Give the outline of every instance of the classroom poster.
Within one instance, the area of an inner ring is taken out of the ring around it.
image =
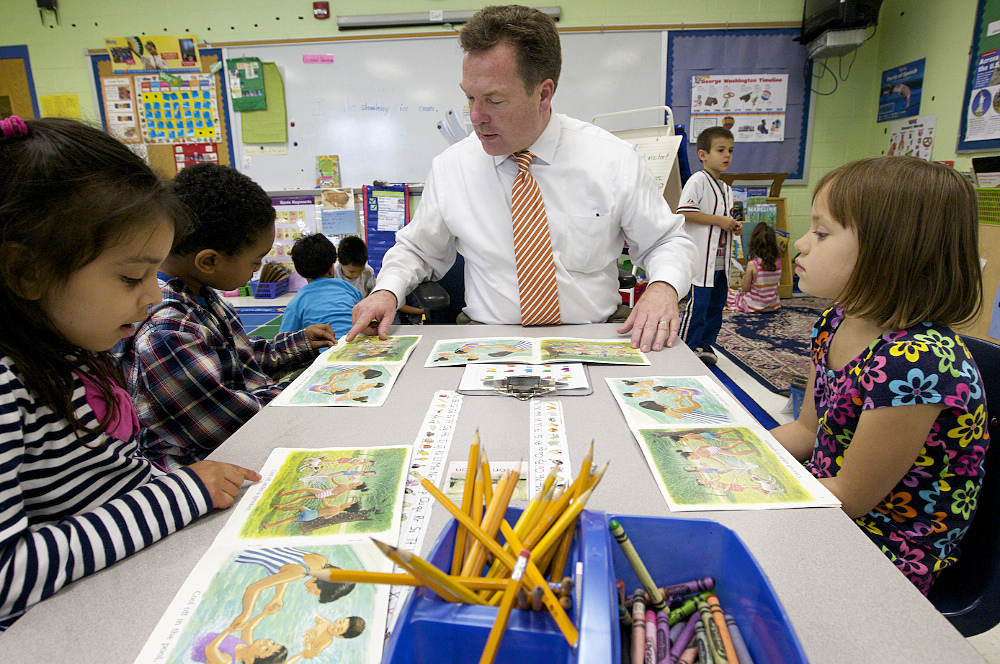
[[[227,59],[226,64],[233,109],[238,112],[267,109],[261,59],[254,57],[237,58]]]
[[[322,579],[323,565],[373,572],[389,572],[393,565],[371,542],[362,540],[348,544],[211,548],[197,564],[162,617],[137,658],[136,663],[184,664],[207,661],[237,639],[258,649],[263,645],[259,640],[268,639],[287,651],[288,661],[337,662],[341,664],[368,664],[378,662],[381,657],[389,589],[386,585],[333,583]],[[216,643],[218,635],[226,641]]]
[[[220,124],[217,98],[213,74],[198,74],[171,76],[167,81],[155,75],[134,76],[138,103],[137,108],[143,139],[146,144],[199,143],[221,142]]]
[[[82,119],[78,96],[75,94],[51,94],[49,95],[39,95],[38,98],[42,113],[42,117],[59,117],[73,119]]]
[[[316,232],[319,224],[319,212],[321,205],[318,197],[311,195],[288,195],[284,196],[271,196],[271,202],[276,211],[274,244],[265,258],[269,262],[277,262],[292,271],[289,281],[288,292],[295,292],[306,284],[306,280],[295,272],[291,257],[291,249],[297,238]]]
[[[127,76],[120,77],[101,77],[101,90],[103,98],[107,131],[110,135],[127,144],[142,144],[142,139],[138,126],[138,112],[133,91],[132,77]]]
[[[177,72],[199,72],[201,68],[196,36],[190,35],[162,35],[160,36],[139,36],[112,38],[105,38],[105,46],[112,63],[112,71],[117,74],[147,73],[160,71]]]
[[[877,122],[915,116],[919,113],[925,58],[883,71],[878,110]]]
[[[927,161],[931,161],[937,115],[930,115],[893,122],[890,127],[889,150],[885,153],[889,156],[913,156]]]
[[[407,446],[388,447],[307,449],[275,448],[259,473],[264,478],[248,490],[215,540],[218,546],[240,540],[281,540],[285,542],[301,544],[319,539],[344,541],[372,536],[394,543],[399,533],[401,500],[411,447]]]
[[[337,188],[341,187],[339,155],[317,155],[316,160],[316,167],[317,173],[316,184],[317,188]]]
[[[354,204],[354,196],[351,188],[329,188],[321,188],[322,206],[322,232],[326,235],[338,235],[357,234],[358,219]]]
[[[179,172],[185,168],[191,166],[201,163],[218,163],[218,155],[215,144],[210,143],[206,144],[186,144],[175,144],[174,148],[175,156],[176,172]]]
[[[764,74],[760,75],[698,75],[692,77],[690,142],[695,144],[698,133],[711,126],[721,126],[731,131],[736,142],[780,142],[784,140],[784,131],[788,82],[788,74]]]
[[[996,49],[980,54],[967,108],[965,141],[976,141],[1000,138],[1000,101],[997,96],[1000,91],[1000,51]]]
[[[441,340],[436,343],[424,366],[450,366],[481,363],[511,362],[533,364],[572,362],[648,365],[649,361],[641,351],[631,348],[630,340],[609,340],[566,338],[554,338],[544,339],[511,337]]]

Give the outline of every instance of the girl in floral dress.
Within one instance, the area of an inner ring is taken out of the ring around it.
[[[972,319],[982,307],[976,198],[973,188],[953,168],[908,157],[880,157],[860,160],[833,170],[816,185],[809,233],[797,242],[796,272],[803,292],[837,301],[818,321],[812,333],[812,365],[803,406],[796,421],[773,430],[774,436],[842,501],[842,508],[925,595],[939,572],[957,560],[959,543],[973,517],[983,476],[982,463],[989,443],[985,397],[981,376],[971,355],[951,326]]]

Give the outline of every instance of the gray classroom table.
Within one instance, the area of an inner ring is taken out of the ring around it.
[[[865,662],[932,663],[985,661],[886,558],[838,507],[676,514],[672,516],[710,518],[736,531],[767,574],[810,661],[816,664]],[[0,662],[64,662],[104,664],[133,661],[173,597],[229,516],[228,511],[217,511],[117,565],[74,583],[35,607],[0,637]],[[436,390],[456,390],[464,367],[422,367],[435,340],[465,337],[518,336],[617,337],[614,324],[539,329],[502,326],[430,326],[393,328],[393,333],[423,335],[382,408],[264,408],[210,457],[259,469],[273,447],[329,447],[412,444]],[[589,442],[595,439],[595,464],[610,460],[611,466],[587,507],[613,513],[666,516],[669,512],[641,452],[603,378],[643,375],[703,375],[709,372],[690,350],[680,343],[677,347],[649,355],[652,367],[590,366],[593,395],[562,397],[572,467],[577,468]],[[476,427],[492,461],[516,460],[529,455],[529,404],[506,396],[465,396],[448,460],[465,460]],[[422,552],[428,553],[448,518],[446,511],[437,506],[432,513]]]

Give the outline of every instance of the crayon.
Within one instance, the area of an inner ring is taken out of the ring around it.
[[[622,625],[626,627],[630,628],[632,623],[630,610],[626,609],[624,606],[620,605],[619,608],[619,619]]]
[[[719,638],[727,660],[731,664],[739,664],[739,660],[726,624],[725,616],[717,597],[712,593],[705,599],[710,609],[713,620],[717,628]]]
[[[616,587],[619,601],[619,605],[625,606],[625,598],[624,591],[625,585],[623,580],[617,578],[616,583]]]
[[[656,643],[657,639],[656,616],[656,612],[648,609],[645,613],[645,635],[644,658],[644,664],[656,664]]]
[[[670,659],[669,656],[670,647],[668,614],[664,611],[660,611],[656,613],[656,649],[655,664],[669,664]]]
[[[694,664],[698,657],[699,651],[697,646],[695,645],[685,649],[677,661],[677,664]]]
[[[686,625],[687,624],[683,622],[679,622],[674,625],[670,627],[669,637],[671,644],[675,643],[678,639],[681,633]]]
[[[716,664],[707,640],[707,636],[703,621],[699,618],[695,624],[695,641],[697,645],[698,655],[698,660],[700,664]]]
[[[670,611],[669,616],[669,622],[671,626],[679,622],[687,619],[697,611],[697,597],[686,600],[679,608]]]
[[[754,660],[751,656],[737,624],[731,615],[726,614],[726,621],[740,664],[754,664]]]
[[[674,596],[691,594],[714,590],[714,579],[711,577],[707,577],[694,580],[679,584],[663,587],[658,590],[665,596]]]
[[[671,662],[676,662],[682,655],[692,641],[698,619],[698,614],[692,614],[686,622],[677,624],[683,624],[682,630],[677,638],[672,640],[672,646],[670,652]]]
[[[521,588],[521,580],[530,557],[530,551],[522,550],[516,562],[509,579],[495,620],[488,637],[487,642],[480,659],[480,664],[493,664],[498,648],[503,637],[512,607],[517,595],[517,591]]]
[[[697,601],[698,609],[705,634],[705,639],[711,654],[712,660],[715,664],[728,664],[726,654],[718,628],[713,618],[711,609],[706,600],[699,597]]]
[[[609,524],[609,528],[617,541],[635,573],[650,599],[651,607],[655,612],[666,609],[666,603],[642,561],[638,555],[621,525],[613,519]]]
[[[632,607],[632,655],[631,664],[644,664],[645,644],[645,607],[640,595],[635,598]],[[636,592],[641,593],[641,590]]]

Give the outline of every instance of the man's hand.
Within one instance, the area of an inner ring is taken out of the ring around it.
[[[666,340],[666,347],[672,347],[676,341],[680,323],[679,316],[678,297],[675,289],[665,282],[657,281],[648,285],[645,291],[634,307],[632,313],[617,332],[623,335],[631,330],[631,348],[639,348],[642,352],[657,351],[662,349]]]
[[[305,328],[306,336],[312,348],[315,350],[335,345],[337,342],[334,331],[330,325],[326,324],[314,324]]]
[[[353,326],[344,339],[349,343],[360,333],[370,336],[378,335],[381,340],[385,340],[395,315],[397,304],[395,295],[387,290],[379,290],[372,293],[366,298],[354,306],[352,310],[352,320]]]
[[[260,481],[261,477],[257,472],[232,464],[207,460],[203,460],[188,466],[202,481],[208,490],[212,500],[212,506],[216,509],[225,509],[232,506],[244,481],[248,480],[252,482]]]

